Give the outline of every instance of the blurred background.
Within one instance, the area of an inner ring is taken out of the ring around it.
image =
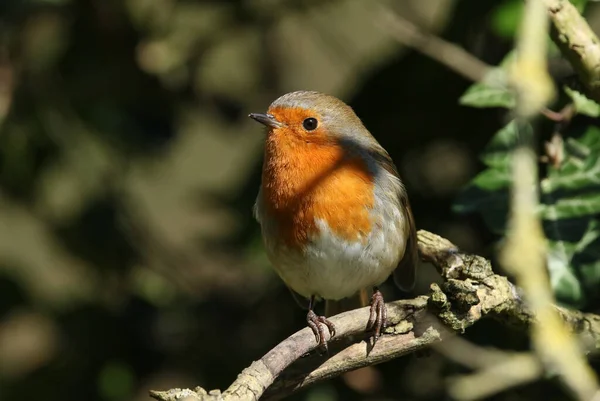
[[[251,210],[259,186],[264,128],[246,117],[249,112],[264,112],[272,100],[289,90],[317,90],[336,95],[349,103],[395,160],[409,192],[418,227],[445,236],[465,250],[491,256],[496,238],[477,215],[456,215],[451,208],[459,192],[482,168],[478,156],[494,132],[505,124],[505,111],[464,107],[457,100],[472,82],[398,41],[381,21],[381,4],[422,29],[458,45],[490,65],[497,65],[512,47],[522,0],[376,0],[1,0],[0,5],[0,400],[93,401],[149,400],[148,390],[199,386],[225,389],[241,370],[305,324],[305,312],[297,306],[267,262]],[[302,391],[289,399],[317,401],[354,400],[446,400],[445,380],[463,369],[435,353],[423,356],[409,356],[372,368],[364,369]],[[484,321],[466,333],[476,343],[508,348],[526,348],[526,336]],[[545,380],[499,395],[495,399],[565,398],[556,384]],[[590,4],[585,13],[594,28],[600,24],[599,9]],[[419,292],[437,278],[431,268],[420,276]],[[398,295],[390,284],[383,288],[389,299]]]

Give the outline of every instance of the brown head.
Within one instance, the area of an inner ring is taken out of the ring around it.
[[[281,141],[299,144],[326,146],[337,146],[354,143],[358,146],[364,146],[369,147],[378,146],[376,141],[362,123],[351,107],[336,97],[318,92],[312,91],[296,91],[284,95],[275,100],[269,107],[266,114],[259,114],[253,113],[248,116],[268,127],[270,133],[276,132],[285,133],[280,139]]]

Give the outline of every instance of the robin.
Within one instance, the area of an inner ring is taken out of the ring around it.
[[[394,281],[403,292],[410,292],[415,284],[417,254],[415,225],[406,191],[390,156],[365,127],[351,108],[336,97],[313,91],[296,91],[281,96],[270,105],[266,114],[253,113],[248,116],[267,127],[261,184],[253,211],[254,216],[259,223],[267,255],[274,269],[302,306],[308,301],[307,322],[314,334],[318,345],[326,349],[325,326],[331,338],[335,335],[335,326],[326,318],[347,310],[370,305],[370,316],[365,329],[372,332],[375,344],[386,324],[386,307],[379,286],[393,273]],[[325,316],[314,313],[315,302],[325,299]],[[372,297],[367,296],[372,288]]]

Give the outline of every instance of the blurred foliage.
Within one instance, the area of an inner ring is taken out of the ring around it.
[[[599,296],[600,277],[600,128],[594,119],[582,124],[557,123],[554,140],[546,144],[547,160],[545,175],[540,180],[541,201],[539,211],[549,246],[547,263],[553,289],[558,300],[573,307],[584,308],[594,304]],[[491,230],[500,235],[505,233],[509,201],[509,191],[512,179],[510,157],[513,149],[519,144],[519,138],[533,135],[532,125],[519,126],[513,119],[493,136],[480,156],[481,160],[487,167],[472,180],[456,202],[455,210],[462,213],[476,212],[481,214]],[[499,67],[492,71],[484,82],[472,85],[460,99],[462,104],[477,107],[504,107],[509,109],[514,106],[515,100],[506,85],[506,69],[512,59],[509,55]],[[579,116],[598,117],[600,106],[575,89],[564,87],[562,107],[568,102],[572,103],[573,116],[564,115],[564,119],[575,119]]]
[[[483,84],[470,85],[464,78],[394,40],[378,20],[376,3],[384,3],[418,26],[462,47],[490,65],[498,65],[510,49],[520,9],[519,0],[480,1],[476,0],[223,0],[0,0],[0,400],[97,401],[148,400],[147,390],[196,386],[224,389],[242,369],[305,324],[305,316],[267,263],[251,210],[260,181],[262,130],[245,115],[264,110],[273,99],[289,90],[310,89],[331,93],[347,101],[395,160],[408,190],[418,227],[446,236],[465,250],[491,257],[504,221],[506,149],[514,143],[515,128],[504,118],[512,100],[502,88],[502,75],[494,70]],[[563,102],[574,100],[578,114],[565,129],[564,161],[559,168],[549,167],[542,181],[548,233],[555,243],[551,267],[563,300],[598,311],[597,220],[591,213],[597,209],[592,177],[597,167],[597,106],[574,89],[566,91]],[[360,370],[299,393],[294,400],[444,400],[447,376],[465,371],[436,352],[426,357],[409,356],[377,367]],[[527,349],[527,338],[494,323],[485,321],[465,333],[475,343],[510,349]],[[563,399],[561,388],[550,379],[508,392],[494,399]],[[460,203],[479,213],[459,215],[451,209],[459,192],[476,175],[469,189],[479,191]],[[557,83],[572,72],[555,50],[550,55]],[[423,266],[417,291],[425,293],[438,276],[430,266]],[[585,8],[594,27],[599,23],[591,3]],[[387,299],[399,296],[392,284],[383,286]]]
[[[524,7],[524,2],[517,0],[506,0],[499,3],[494,10],[490,19],[491,26],[494,32],[501,37],[514,38],[516,31],[517,31]],[[584,12],[588,0],[569,0],[580,12]]]

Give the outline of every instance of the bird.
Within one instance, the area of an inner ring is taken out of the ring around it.
[[[373,336],[373,347],[387,325],[387,311],[380,287],[390,276],[402,292],[409,293],[414,289],[418,255],[415,223],[405,186],[391,157],[368,130],[350,106],[335,96],[311,90],[299,90],[283,94],[272,102],[265,113],[251,113],[247,116],[266,127],[261,181],[252,212],[259,225],[265,252],[272,267],[302,307],[308,309],[306,319],[319,347],[328,349],[325,330],[329,331],[329,341],[335,336],[335,326],[328,318],[345,311],[370,305],[370,311],[365,330]],[[315,304],[325,301],[325,314],[315,314]]]

